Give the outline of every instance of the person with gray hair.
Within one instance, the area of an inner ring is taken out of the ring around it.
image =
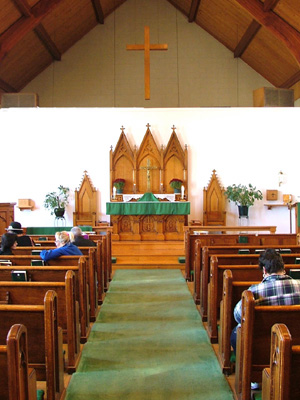
[[[96,243],[93,241],[89,239],[84,237],[81,228],[77,226],[74,226],[71,230],[72,235],[73,233],[74,239],[71,239],[73,244],[77,246],[78,247],[96,247]]]

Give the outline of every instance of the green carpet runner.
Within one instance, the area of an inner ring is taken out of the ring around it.
[[[194,400],[208,399],[219,400],[233,399],[232,393],[226,380],[221,371],[195,305],[180,270],[117,270],[107,293],[97,320],[94,324],[88,341],[84,347],[78,371],[73,374],[67,392],[66,400],[100,399],[119,400]]]

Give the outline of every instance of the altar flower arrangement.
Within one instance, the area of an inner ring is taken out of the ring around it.
[[[116,187],[117,190],[122,190],[124,187],[125,183],[125,179],[119,178],[117,180],[116,178],[113,182],[113,186]]]
[[[183,181],[182,180],[177,178],[173,178],[169,183],[172,188],[175,189],[180,190],[183,183]]]

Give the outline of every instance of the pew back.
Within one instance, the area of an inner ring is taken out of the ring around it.
[[[290,331],[296,341],[300,341],[300,330],[298,329],[300,314],[300,305],[286,306],[259,306],[255,304],[253,293],[247,290],[242,293],[242,320],[240,329],[238,329],[237,340],[236,368],[235,379],[235,393],[237,397],[246,400],[250,400],[251,396],[250,382],[262,382],[262,371],[269,365],[270,357],[270,351],[271,329],[275,323],[283,323],[289,326]]]

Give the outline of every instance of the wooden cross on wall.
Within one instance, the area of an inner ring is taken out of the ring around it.
[[[165,44],[150,44],[150,30],[149,26],[145,26],[144,29],[144,44],[130,45],[126,45],[126,49],[129,50],[144,50],[144,76],[145,96],[145,100],[150,100],[150,50],[167,50],[169,45]]]

